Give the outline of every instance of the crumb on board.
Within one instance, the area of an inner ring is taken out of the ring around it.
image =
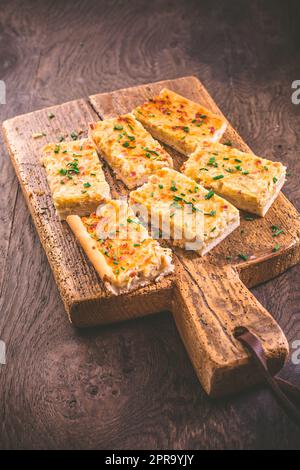
[[[32,136],[33,139],[37,139],[45,136],[47,135],[43,132],[36,132],[38,133],[33,133]]]

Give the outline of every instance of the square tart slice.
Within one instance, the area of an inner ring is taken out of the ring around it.
[[[72,216],[67,217],[67,221],[83,249],[109,291],[116,295],[128,292],[158,280],[174,271],[174,267],[172,263],[172,253],[170,249],[161,247],[157,241],[150,237],[147,230],[135,216],[126,202],[113,200],[98,208],[97,212],[86,217]]]
[[[216,143],[213,144],[205,143],[196,150],[183,165],[182,170],[186,175],[207,188],[210,188],[240,209],[256,214],[260,216],[264,216],[278,195],[285,181],[286,173],[286,167],[279,162],[274,162],[257,156],[251,153],[242,152],[232,147]]]
[[[167,166],[173,167],[173,162],[171,157],[164,149],[144,128],[135,118],[131,113],[117,117],[89,124],[89,136],[96,146],[99,152],[105,159],[115,173],[118,179],[124,182],[129,189],[135,188],[145,183],[149,175],[153,174],[158,169]]]
[[[182,153],[188,155],[195,151],[197,145],[203,140],[212,141],[218,141],[226,130],[227,124],[225,120],[214,114],[201,105],[185,98],[167,89],[163,89],[159,95],[133,110],[136,117],[153,136],[161,141]]]
[[[202,187],[186,176],[172,169],[165,168],[157,171],[155,175],[151,176],[145,185],[130,193],[130,204],[135,212],[144,220],[148,220],[152,228],[161,230],[163,238],[173,238],[173,244],[183,248],[196,251],[199,255],[204,255],[219,243],[239,225],[239,211],[229,203],[220,197]]]
[[[49,143],[43,147],[41,161],[46,170],[48,183],[51,191],[54,204],[57,213],[60,219],[65,219],[69,214],[85,215],[89,214],[96,209],[99,204],[106,200],[110,199],[110,189],[105,177],[94,145],[86,139],[76,141],[56,143]]]

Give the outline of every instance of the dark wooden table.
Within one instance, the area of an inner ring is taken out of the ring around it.
[[[1,298],[0,337],[7,345],[7,365],[0,365],[0,448],[92,448],[147,449],[300,448],[299,432],[278,407],[269,392],[263,386],[215,403],[207,398],[198,382],[170,315],[166,312],[126,323],[83,331],[75,331],[68,322],[52,274],[33,225],[4,145],[0,139],[1,157],[1,234],[0,238]],[[253,150],[287,164],[291,173],[283,191],[300,210],[300,107],[291,103],[291,82],[300,78],[300,40],[299,31],[300,9],[296,2],[268,1],[151,1],[34,1],[0,0],[0,79],[5,81],[7,89],[7,105],[0,105],[0,119],[91,94],[158,80],[193,74],[201,79],[229,119]],[[292,352],[293,341],[300,340],[300,265],[274,280],[254,290],[256,296],[278,321],[286,333]],[[300,385],[300,365],[293,364],[290,358],[280,375]]]

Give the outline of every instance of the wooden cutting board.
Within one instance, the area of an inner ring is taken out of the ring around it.
[[[174,249],[176,270],[174,275],[154,284],[125,295],[115,297],[107,291],[75,240],[66,223],[58,220],[55,214],[44,170],[39,163],[40,149],[45,143],[58,140],[61,134],[68,140],[72,131],[78,132],[81,138],[85,136],[88,122],[125,113],[159,92],[161,88],[167,87],[193,100],[201,103],[216,113],[222,115],[215,103],[198,79],[194,77],[186,77],[90,96],[88,100],[81,99],[13,118],[3,123],[4,134],[11,158],[29,208],[53,272],[70,320],[75,326],[80,327],[115,322],[166,310],[172,311],[179,331],[201,383],[208,394],[218,396],[238,390],[255,383],[259,380],[249,356],[234,336],[235,329],[240,326],[246,326],[261,339],[271,368],[275,373],[281,368],[288,353],[288,346],[285,336],[273,318],[259,303],[248,289],[281,273],[300,260],[300,223],[299,214],[289,201],[281,193],[265,217],[247,221],[241,216],[241,226],[209,254],[202,258],[190,252]],[[123,184],[115,179],[105,163],[105,173],[114,197],[128,192]],[[249,151],[248,147],[230,124],[223,140],[230,139],[235,147]],[[185,157],[166,147],[174,160],[176,170],[180,167]],[[271,228],[272,224],[282,228],[285,232],[274,239]],[[239,258],[238,253],[246,254],[249,258],[246,262]],[[42,137],[34,139],[34,133],[45,133]],[[277,243],[281,245],[279,251],[272,251]],[[53,118],[48,118],[50,113],[54,114]]]

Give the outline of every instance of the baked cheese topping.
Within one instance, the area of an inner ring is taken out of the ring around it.
[[[215,141],[220,139],[226,128],[226,122],[222,119],[209,111],[204,107],[181,96],[167,89],[163,89],[160,94],[141,106],[138,107],[133,111],[137,119],[157,137],[166,143],[179,149],[189,153],[193,152],[199,142],[204,140]]]
[[[209,240],[221,236],[224,231],[232,222],[238,222],[239,218],[239,214],[238,210],[225,200],[197,184],[191,179],[180,173],[168,168],[164,168],[149,178],[148,183],[130,194],[130,202],[132,206],[139,205],[146,207],[151,217],[157,213],[161,215],[168,213],[171,225],[180,225],[181,231],[185,240],[189,237],[195,237],[205,245]],[[189,214],[197,214],[199,218],[197,223],[196,217],[190,217]]]
[[[58,212],[77,213],[76,208],[80,213],[84,206],[90,207],[91,203],[96,208],[99,203],[107,200],[110,196],[110,190],[103,173],[101,164],[94,146],[92,143],[85,139],[77,141],[56,143],[50,143],[43,147],[41,161],[46,169],[48,182],[52,193],[55,206]]]
[[[96,247],[105,258],[106,263],[111,269],[116,278],[118,284],[121,284],[127,288],[133,283],[142,282],[148,279],[152,279],[163,273],[167,274],[173,270],[171,259],[171,250],[161,247],[158,242],[150,237],[147,230],[138,219],[134,215],[132,210],[126,203],[119,201],[110,201],[88,217],[84,217],[81,219],[87,231],[92,239],[96,241]]]
[[[279,185],[282,185],[285,175],[286,168],[279,162],[274,162],[254,155],[250,153],[245,153],[231,147],[217,143],[204,143],[195,151],[183,165],[182,170],[187,176],[204,185],[205,187],[214,189],[218,193],[226,198],[233,201],[239,208],[241,203],[249,203],[249,207],[244,210],[251,210],[255,205],[262,207],[266,205],[268,201],[276,192]]]
[[[149,175],[153,174],[158,169],[167,166],[173,166],[172,158],[163,148],[143,127],[135,118],[133,114],[127,114],[115,118],[97,122],[90,124],[90,136],[101,154],[107,161],[120,179],[130,188],[134,188],[144,183]]]

